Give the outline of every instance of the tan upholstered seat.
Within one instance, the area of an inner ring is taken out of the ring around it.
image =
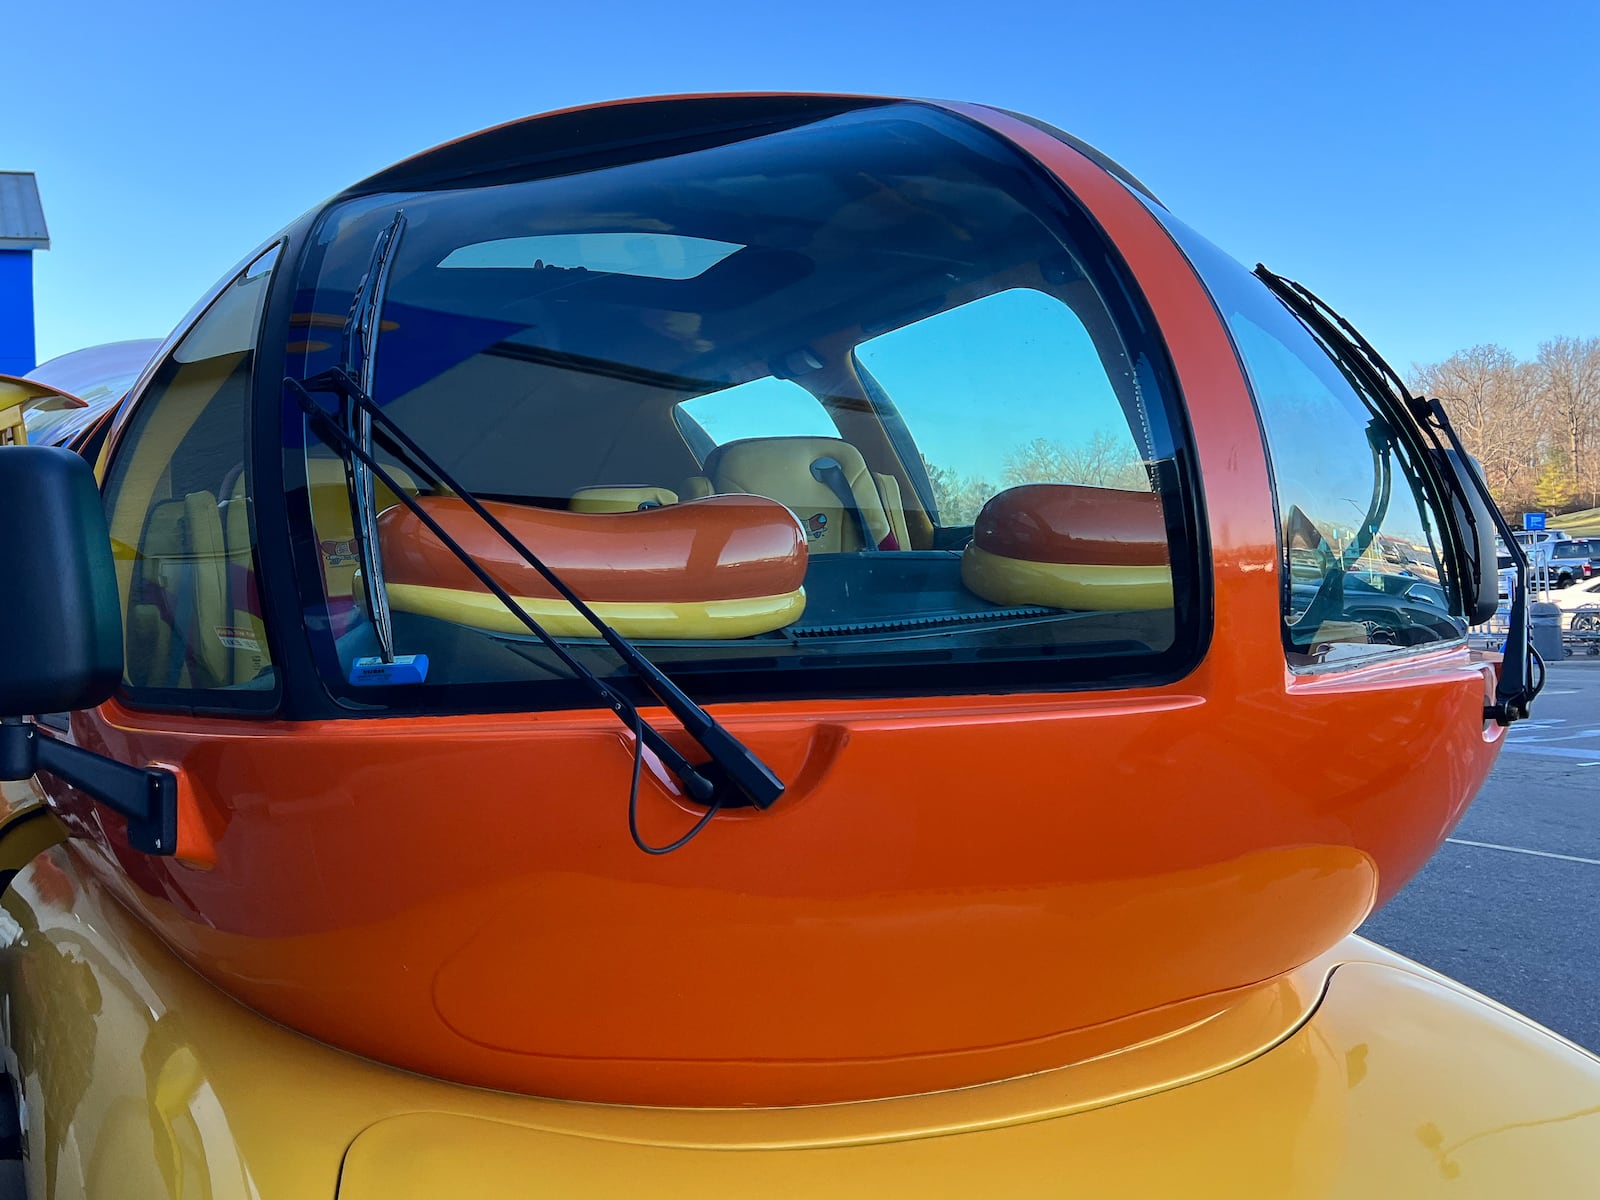
[[[694,475],[686,478],[680,485],[678,489],[678,494],[683,501],[698,499],[715,494],[711,481],[706,475]]]
[[[678,503],[678,495],[669,489],[646,485],[589,486],[575,492],[569,501],[569,509],[574,512],[595,513],[616,513],[646,510]]]
[[[228,562],[217,501],[211,492],[195,492],[182,499],[159,503],[151,510],[136,562],[135,589],[129,610],[127,671],[130,681],[138,685],[161,687],[215,687],[232,683],[232,653],[224,638],[231,623],[228,605]]]
[[[716,494],[746,493],[770,497],[790,508],[805,529],[811,553],[835,553],[871,549],[892,550],[907,545],[903,532],[905,524],[895,491],[897,521],[892,520],[873,474],[856,448],[843,440],[823,437],[779,437],[735,441],[716,448],[705,466]]]
[[[232,683],[242,683],[254,679],[271,662],[255,579],[253,548],[251,538],[249,501],[246,494],[246,479],[241,471],[229,498],[219,505],[228,563],[228,602],[231,614],[224,640],[232,653]]]

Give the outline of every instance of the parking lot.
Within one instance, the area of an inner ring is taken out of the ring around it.
[[[1364,925],[1361,933],[1492,996],[1590,1049],[1600,1050],[1600,658],[1578,657],[1550,665],[1548,682],[1530,721],[1514,727],[1489,781],[1456,830],[1427,866],[1393,901]]]

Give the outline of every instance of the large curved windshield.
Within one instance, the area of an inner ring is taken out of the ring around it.
[[[881,106],[685,153],[488,186],[355,198],[330,211],[304,264],[290,338],[289,374],[305,379],[362,353],[376,403],[604,617],[698,697],[854,691],[968,691],[1120,683],[1181,672],[1199,645],[1197,580],[1174,397],[1150,323],[1100,235],[1053,183],[981,131],[930,109]],[[362,486],[292,408],[285,423],[292,512],[321,554],[302,582],[332,692],[364,703],[425,704],[440,684],[456,703],[540,703],[526,692],[564,675],[547,650],[428,530],[433,517],[550,633],[583,649],[599,673],[616,670],[587,624],[420,464],[375,438],[391,480],[374,482],[375,534],[359,536]],[[366,349],[346,318],[366,276],[384,277],[375,330]],[[368,677],[361,662],[426,655],[426,671]],[[373,605],[386,607],[393,646],[375,632]]]

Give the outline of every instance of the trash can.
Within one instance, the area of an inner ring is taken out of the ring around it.
[[[1545,661],[1555,661],[1566,657],[1561,628],[1561,610],[1556,604],[1535,602],[1529,606],[1530,616],[1530,633],[1533,647]]]

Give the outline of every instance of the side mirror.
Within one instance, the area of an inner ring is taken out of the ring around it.
[[[1499,609],[1499,584],[1498,557],[1495,543],[1497,528],[1495,516],[1483,498],[1488,489],[1482,486],[1483,472],[1476,459],[1447,448],[1438,452],[1443,469],[1454,475],[1460,486],[1454,490],[1453,517],[1466,542],[1469,560],[1468,570],[1462,582],[1468,623],[1474,626],[1490,620]]]
[[[20,716],[93,707],[109,698],[122,680],[123,658],[119,597],[102,500],[89,465],[75,453],[58,448],[19,446],[0,449],[0,559],[8,575],[0,591],[0,626],[8,631],[6,654],[0,656],[0,716]]]
[[[140,769],[105,758],[42,732],[22,718],[41,713],[68,711],[96,706],[112,696],[122,679],[123,665],[119,595],[101,497],[88,464],[72,451],[48,447],[10,446],[0,449],[0,559],[9,574],[0,591],[0,623],[9,633],[7,652],[0,656],[0,780],[25,779],[40,771],[51,772],[126,817],[130,845],[149,854],[172,855],[177,846],[177,778],[162,768]]]

